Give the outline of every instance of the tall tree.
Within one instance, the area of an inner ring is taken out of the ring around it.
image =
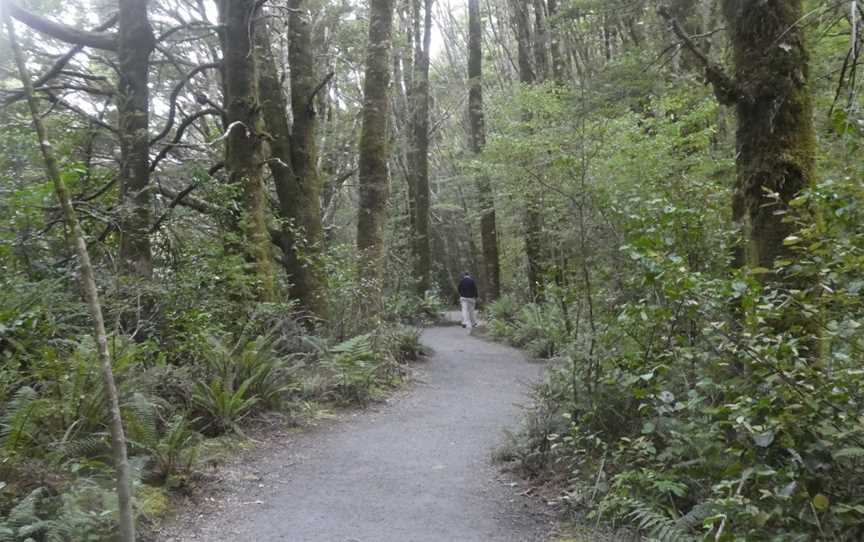
[[[413,40],[413,68],[412,87],[409,91],[408,101],[411,115],[410,126],[410,142],[407,155],[408,167],[408,183],[410,198],[412,225],[412,242],[414,261],[414,276],[417,280],[417,290],[421,295],[430,288],[431,261],[430,242],[430,201],[431,197],[429,183],[429,115],[430,109],[429,76],[432,12],[432,0],[423,0],[421,17],[421,0],[412,0]]]
[[[392,0],[369,0],[369,36],[367,48],[361,135],[359,146],[359,181],[360,203],[357,226],[357,246],[368,275],[374,280],[380,278],[380,269],[383,252],[383,227],[388,196],[388,167],[387,124],[389,116],[390,52],[392,44],[393,6]]]
[[[529,190],[523,217],[525,251],[527,262],[527,276],[529,292],[532,299],[537,298],[542,290],[543,273],[542,268],[542,217],[540,213],[540,203],[537,190]],[[530,6],[526,3],[519,0],[510,0],[511,13],[513,26],[516,36],[519,79],[523,85],[533,85],[538,79],[531,59],[532,55],[532,50],[530,16]],[[523,115],[526,121],[530,121],[531,115],[527,110]]]
[[[86,241],[68,190],[60,173],[57,160],[35,98],[32,82],[22,51],[16,39],[14,26],[7,10],[0,3],[0,11],[8,31],[10,43],[38,139],[46,173],[52,183],[61,208],[64,222],[70,235],[69,241],[79,261],[82,288],[93,323],[98,357],[110,415],[110,426],[112,453],[116,475],[116,483],[119,511],[119,533],[121,542],[135,542],[135,529],[130,468],[127,455],[126,441],[112,365],[111,355],[93,267],[91,263]]]
[[[469,104],[470,148],[475,157],[479,157],[483,152],[486,142],[485,118],[483,96],[483,84],[482,19],[480,11],[479,0],[469,0],[468,5],[469,17],[468,50]],[[481,172],[476,180],[481,208],[481,236],[483,263],[484,298],[491,302],[500,296],[500,266],[497,235],[496,214],[492,189],[489,178]]]
[[[812,120],[813,108],[809,85],[809,58],[800,21],[803,15],[801,0],[770,0],[763,2],[750,2],[742,0],[724,0],[723,7],[732,44],[735,67],[734,77],[729,76],[697,47],[669,10],[661,8],[661,14],[670,21],[673,30],[706,69],[706,74],[720,103],[736,107],[738,126],[736,137],[737,155],[737,176],[733,197],[733,219],[743,232],[744,248],[739,257],[739,264],[771,269],[777,258],[791,253],[783,241],[795,231],[795,224],[784,219],[791,201],[814,182],[816,138]]]
[[[147,16],[147,0],[119,0],[119,13],[117,51],[119,61],[118,104],[121,150],[120,174],[122,201],[120,220],[120,259],[128,273],[136,277],[151,278],[153,269],[152,254],[150,243],[151,211],[153,196],[150,185],[149,152],[149,80],[150,56],[155,47],[155,39]]]
[[[536,71],[536,77],[539,82],[545,82],[550,76],[550,70],[551,62],[549,58],[548,46],[550,38],[550,34],[547,20],[545,0],[533,0],[534,12],[534,38],[533,43]]]
[[[306,0],[291,0],[288,29],[292,125],[287,115],[288,106],[282,91],[282,85],[267,27],[262,24],[257,30],[259,69],[259,92],[267,130],[272,137],[270,144],[273,159],[267,161],[275,182],[282,225],[279,243],[283,252],[283,265],[291,283],[290,293],[306,310],[320,317],[326,315],[326,302],[321,291],[322,280],[319,268],[314,261],[323,240],[321,210],[321,181],[318,169],[318,154],[316,137],[317,117],[315,106],[315,95],[326,85],[329,75],[319,85],[311,37],[311,14]]]
[[[225,87],[226,93],[225,97],[228,126],[225,164],[231,183],[241,188],[243,215],[241,221],[241,228],[244,234],[244,249],[253,266],[258,299],[271,302],[275,296],[275,286],[271,260],[270,237],[267,222],[267,201],[262,168],[266,157],[260,132],[260,110],[258,100],[257,65],[252,42],[255,26],[260,24],[255,15],[257,3],[253,0],[223,0],[220,4],[220,17],[224,28],[223,33]]]
[[[550,36],[549,44],[553,78],[558,85],[564,84],[567,78],[566,65],[562,50],[561,34],[559,18],[558,0],[548,0],[547,5]]]

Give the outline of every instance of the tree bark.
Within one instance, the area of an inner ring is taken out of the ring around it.
[[[393,7],[392,0],[370,0],[370,12],[369,35],[366,63],[361,135],[359,147],[359,177],[360,207],[358,212],[357,243],[367,276],[372,280],[380,280],[383,249],[383,227],[388,196],[388,170],[387,166],[388,150],[387,142],[388,138],[387,121],[389,117],[390,52],[392,43]]]
[[[542,260],[542,221],[539,198],[536,189],[529,189],[527,193],[523,221],[525,250],[527,262],[527,274],[529,295],[533,299],[537,299],[542,292],[543,273]],[[520,82],[524,85],[533,85],[537,80],[535,71],[531,63],[531,41],[530,22],[528,6],[520,0],[511,0],[511,9],[513,17],[513,24],[517,39],[517,51]],[[523,115],[526,122],[530,121],[531,116],[530,112],[526,111]]]
[[[414,277],[417,281],[416,286],[418,294],[423,295],[430,287],[431,263],[430,235],[430,205],[429,170],[429,73],[432,13],[431,8],[432,0],[423,0],[423,20],[421,33],[421,0],[413,0],[412,9],[414,52],[412,87],[409,91],[410,129],[410,141],[407,155],[408,169],[408,182],[411,200],[412,234],[412,245],[414,260]]]
[[[790,251],[783,240],[795,232],[795,224],[784,222],[783,211],[789,210],[789,202],[814,182],[816,141],[812,118],[813,108],[809,85],[809,60],[800,21],[803,14],[801,0],[771,0],[763,2],[748,2],[740,0],[725,0],[723,6],[730,30],[735,64],[735,78],[739,96],[735,103],[737,111],[738,127],[736,138],[737,151],[737,179],[733,197],[733,219],[743,230],[746,247],[741,263],[771,269],[777,258],[790,255]]]
[[[557,85],[563,85],[568,77],[566,64],[561,47],[561,40],[560,23],[558,20],[558,0],[548,0],[548,15],[550,34],[549,43],[553,77]]]
[[[303,0],[292,0],[288,32],[293,130],[287,115],[288,104],[283,96],[281,80],[272,48],[268,29],[263,25],[256,31],[259,65],[259,90],[262,110],[270,141],[271,158],[267,163],[274,179],[279,205],[279,215],[283,222],[278,243],[283,252],[282,263],[291,283],[289,293],[305,310],[321,318],[326,317],[326,301],[321,292],[323,281],[315,261],[323,241],[321,210],[321,181],[318,169],[317,144],[315,139],[317,124],[314,95],[318,89],[309,22],[310,14]]]
[[[0,7],[9,35],[10,42],[38,138],[47,176],[52,182],[63,213],[63,218],[70,236],[69,240],[79,260],[82,286],[93,323],[99,361],[111,419],[110,426],[112,453],[116,475],[116,487],[119,509],[119,533],[121,542],[135,542],[135,529],[130,468],[127,455],[126,441],[119,404],[118,394],[112,368],[112,363],[96,281],[86,242],[67,188],[63,180],[34,96],[32,83],[23,54],[15,37],[14,27],[8,13]]]
[[[469,0],[468,6],[469,15],[468,54],[469,102],[470,148],[476,159],[483,153],[486,142],[485,119],[483,95],[482,44],[482,20],[480,11],[479,0]],[[482,171],[477,178],[478,195],[481,208],[481,238],[483,261],[483,296],[488,303],[500,297],[500,267],[494,197],[490,180]]]
[[[120,257],[125,273],[135,277],[148,279],[152,277],[153,267],[150,237],[151,210],[153,196],[150,185],[149,152],[149,78],[150,56],[155,46],[155,40],[147,14],[147,3],[143,0],[120,0],[118,44],[119,74],[117,101],[119,117],[119,133],[121,145],[120,183],[122,204],[119,222],[120,234]]]
[[[262,301],[272,301],[275,297],[274,279],[271,261],[270,238],[267,223],[267,200],[262,170],[265,155],[259,131],[260,116],[256,75],[256,63],[251,41],[254,36],[256,2],[252,0],[221,0],[220,13],[224,27],[224,65],[228,130],[225,162],[230,181],[241,188],[243,214],[241,228],[244,234],[245,251],[254,268],[255,285],[258,299]]]
[[[550,67],[551,63],[547,49],[549,41],[549,28],[547,22],[545,0],[533,0],[535,20],[535,29],[533,45],[536,69],[536,77],[538,82],[544,82],[548,80],[551,72]]]

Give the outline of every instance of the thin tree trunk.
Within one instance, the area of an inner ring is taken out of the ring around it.
[[[224,27],[224,62],[228,130],[225,162],[230,181],[241,188],[243,215],[240,225],[245,237],[245,251],[254,267],[255,288],[260,301],[271,301],[276,297],[270,250],[270,239],[267,223],[267,202],[262,169],[264,161],[264,151],[259,132],[260,117],[259,113],[256,63],[251,41],[253,37],[255,23],[253,11],[257,3],[253,0],[223,0],[220,13]]]
[[[485,117],[483,99],[482,38],[482,20],[480,11],[479,0],[468,0],[469,18],[468,64],[469,98],[470,149],[478,157],[483,153],[486,142]],[[500,296],[500,268],[494,198],[490,179],[481,171],[477,179],[477,186],[481,209],[481,238],[483,261],[483,277],[485,285],[483,295],[487,302],[493,301]]]
[[[23,55],[15,37],[14,27],[7,11],[2,10],[4,21],[8,30],[10,42],[40,145],[46,173],[52,182],[63,213],[65,224],[71,236],[69,240],[79,260],[82,286],[90,314],[93,320],[101,371],[111,417],[110,428],[113,460],[115,468],[119,509],[119,529],[121,542],[135,542],[135,530],[130,469],[127,456],[126,442],[120,409],[117,389],[113,374],[111,357],[108,347],[108,340],[94,273],[86,243],[66,186],[62,178],[35,99],[31,80]]]
[[[430,288],[431,256],[429,231],[430,227],[430,217],[429,160],[429,56],[432,16],[431,8],[432,0],[423,0],[424,13],[421,33],[421,0],[413,0],[412,5],[414,55],[412,85],[409,97],[409,106],[411,114],[408,157],[408,181],[412,202],[412,245],[414,260],[414,276],[418,293],[422,295]]]
[[[528,291],[532,300],[538,298],[542,291],[543,274],[542,265],[542,219],[540,213],[540,202],[536,189],[530,189],[527,194],[523,219],[525,251],[527,262]],[[536,74],[531,64],[531,38],[528,6],[520,0],[511,0],[511,8],[513,16],[513,24],[517,39],[519,76],[520,82],[524,85],[533,85],[536,81]],[[524,116],[527,123],[531,117],[530,112],[525,111]]]
[[[360,207],[358,212],[357,243],[367,276],[374,281],[380,280],[383,251],[383,228],[388,195],[388,138],[387,121],[389,117],[390,52],[392,44],[393,0],[370,0],[370,17],[360,144],[359,149],[359,177]]]
[[[533,44],[536,69],[537,82],[544,82],[548,80],[550,76],[550,65],[549,54],[547,49],[549,41],[549,30],[547,22],[545,0],[533,0],[535,20],[535,31]]]
[[[566,66],[561,47],[561,33],[559,29],[560,23],[558,19],[558,0],[548,0],[548,15],[550,34],[550,38],[549,43],[553,77],[557,85],[563,85],[567,79]]]

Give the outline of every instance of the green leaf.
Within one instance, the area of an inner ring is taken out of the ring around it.
[[[855,458],[864,457],[864,448],[858,447],[848,447],[837,451],[832,454],[835,459],[848,458]]]
[[[752,435],[752,439],[757,446],[764,448],[766,448],[772,444],[775,436],[774,431],[770,430],[763,432]]]
[[[813,506],[818,510],[826,510],[830,506],[830,502],[828,497],[820,493],[813,497],[812,502]]]

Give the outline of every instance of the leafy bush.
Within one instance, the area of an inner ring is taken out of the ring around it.
[[[420,340],[422,331],[418,328],[405,326],[398,326],[387,332],[384,337],[389,355],[398,363],[405,363],[419,360],[422,356],[426,354],[426,349]]]

